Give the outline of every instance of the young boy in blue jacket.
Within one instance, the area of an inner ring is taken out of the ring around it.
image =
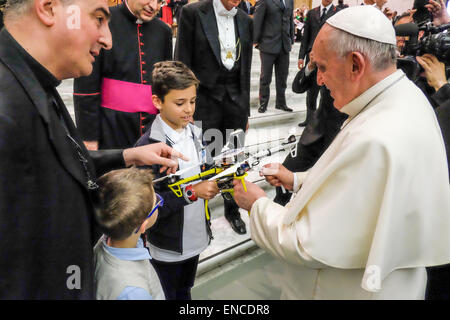
[[[219,192],[216,182],[207,180],[182,186],[183,196],[178,198],[167,186],[167,182],[156,183],[155,190],[164,198],[165,204],[159,211],[159,217],[148,235],[149,248],[152,258],[152,262],[160,278],[166,298],[175,300],[190,300],[200,253],[209,245],[211,238],[210,221],[206,218],[204,200],[211,199]],[[179,170],[191,167],[193,168],[183,173],[182,178],[188,177],[201,172],[200,163],[205,162],[205,151],[201,135],[202,130],[191,123],[195,109],[196,93],[199,82],[191,70],[181,62],[173,61],[155,63],[152,78],[153,103],[160,112],[152,123],[149,129],[137,142],[136,146],[162,142],[181,152],[191,160],[187,161],[179,161]],[[152,166],[153,172],[159,172],[158,166]]]

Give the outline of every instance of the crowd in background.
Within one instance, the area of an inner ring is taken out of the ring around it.
[[[112,40],[104,43],[102,48],[107,49],[101,52],[93,52],[93,48],[89,57],[89,59],[94,58],[94,56],[99,55],[100,57],[94,65],[94,75],[97,73],[103,82],[98,81],[98,83],[102,83],[102,88],[97,88],[91,85],[88,90],[93,90],[92,93],[83,91],[87,90],[88,86],[83,89],[82,82],[78,82],[81,79],[75,80],[74,96],[78,96],[78,100],[85,99],[87,105],[90,98],[100,95],[99,90],[105,91],[105,79],[109,81],[111,88],[121,88],[121,90],[136,90],[136,87],[134,89],[130,89],[129,83],[139,84],[139,88],[143,88],[148,85],[147,83],[151,83],[152,72],[150,68],[153,68],[153,65],[159,65],[149,58],[153,56],[155,61],[171,60],[172,56],[175,60],[182,61],[188,65],[199,79],[198,80],[193,76],[187,89],[195,87],[193,91],[193,98],[188,99],[190,104],[196,105],[199,110],[205,111],[200,114],[201,116],[209,116],[208,120],[210,123],[212,129],[225,130],[225,128],[230,128],[230,123],[219,123],[225,119],[239,119],[239,123],[232,125],[233,127],[242,129],[243,132],[248,130],[248,117],[250,116],[250,105],[249,105],[250,90],[250,67],[251,67],[251,57],[252,57],[253,46],[260,50],[261,64],[262,64],[260,77],[260,105],[257,112],[264,113],[266,111],[269,101],[269,90],[273,67],[275,66],[275,73],[276,73],[277,102],[275,108],[283,111],[292,112],[292,109],[287,107],[284,94],[286,89],[286,79],[287,79],[288,65],[289,65],[289,52],[290,52],[294,41],[302,42],[300,51],[298,65],[301,72],[298,74],[302,77],[309,77],[313,79],[312,81],[315,86],[320,87],[322,100],[325,95],[325,84],[328,84],[323,81],[325,69],[323,69],[324,64],[329,60],[323,58],[322,52],[328,52],[325,48],[329,48],[330,46],[325,46],[323,42],[316,41],[315,48],[311,49],[314,42],[314,38],[320,36],[331,43],[331,32],[330,25],[338,29],[342,28],[342,25],[336,25],[336,20],[331,19],[334,14],[341,10],[344,11],[346,9],[344,1],[339,1],[339,5],[336,8],[340,8],[337,10],[331,5],[331,1],[323,0],[321,7],[309,8],[305,6],[300,8],[293,8],[293,0],[280,0],[279,5],[283,7],[283,15],[273,16],[274,20],[282,21],[285,26],[282,30],[284,37],[281,41],[278,41],[277,44],[281,48],[275,52],[270,52],[275,46],[272,43],[264,43],[268,36],[254,36],[262,33],[262,26],[269,24],[267,18],[256,18],[258,10],[263,10],[263,0],[260,0],[255,5],[245,0],[241,2],[239,6],[246,14],[239,10],[232,10],[235,9],[232,5],[230,5],[233,8],[223,7],[224,4],[223,1],[221,7],[217,8],[215,10],[221,10],[217,11],[223,13],[222,15],[217,15],[217,19],[219,20],[214,22],[222,24],[219,26],[219,34],[216,42],[219,50],[217,52],[210,52],[209,38],[204,34],[203,28],[199,28],[201,24],[197,21],[197,11],[207,8],[202,1],[198,6],[189,5],[184,7],[188,3],[188,0],[166,0],[166,1],[157,1],[158,5],[162,5],[160,11],[158,7],[160,19],[166,23],[157,20],[146,24],[142,21],[143,16],[134,16],[132,11],[128,12],[124,8],[122,16],[119,15],[117,8],[112,9],[117,18],[114,22],[119,25],[116,25],[116,29],[111,28],[111,34],[124,40],[123,42],[117,42],[119,45],[113,48],[118,57],[125,58],[125,61],[130,62],[132,59],[130,57],[131,52],[133,51],[138,59],[135,59],[136,65],[128,66],[125,63],[122,64],[115,62],[112,60],[118,58],[111,54],[109,56],[105,51],[111,49]],[[89,157],[94,157],[94,155],[99,153],[88,154],[86,149],[80,147],[82,140],[90,151],[97,151],[96,149],[101,149],[98,145],[91,150],[87,142],[91,142],[90,139],[84,139],[88,137],[79,137],[78,132],[82,132],[83,122],[81,126],[79,126],[80,122],[78,113],[77,129],[73,125],[69,115],[60,111],[65,110],[63,102],[60,100],[56,90],[54,90],[58,80],[52,77],[49,77],[49,74],[43,73],[41,69],[35,70],[34,69],[40,66],[36,66],[37,64],[28,62],[33,61],[31,56],[27,56],[23,51],[17,51],[26,57],[25,63],[30,64],[36,74],[44,75],[45,77],[37,79],[42,82],[42,85],[35,85],[35,88],[43,88],[48,91],[42,91],[40,95],[45,97],[47,92],[47,100],[41,101],[45,105],[51,106],[50,108],[47,108],[53,112],[51,115],[53,118],[50,119],[58,119],[55,123],[58,123],[58,129],[64,128],[68,138],[75,142],[79,163],[76,161],[77,169],[75,175],[78,178],[78,175],[86,179],[79,179],[83,181],[80,186],[83,185],[84,188],[84,180],[87,180],[87,187],[92,186],[91,172],[95,166],[86,166],[86,163],[90,162],[83,157],[83,153],[89,159]],[[435,109],[438,116],[439,125],[441,125],[444,138],[447,147],[447,153],[450,150],[448,149],[448,130],[447,128],[449,124],[448,120],[449,85],[445,74],[445,66],[443,62],[438,61],[436,57],[430,54],[424,54],[416,59],[424,70],[421,76],[424,86],[429,86],[425,90],[422,88]],[[433,5],[424,6],[423,4],[428,1],[414,1],[414,7],[406,12],[399,15],[388,7],[387,0],[365,1],[365,5],[372,5],[378,9],[396,25],[401,23],[415,22],[417,24],[434,20],[436,25],[442,25],[450,22],[450,19],[448,15],[442,13],[442,10],[437,9],[437,6]],[[299,124],[301,126],[307,125],[304,134],[301,135],[306,137],[310,132],[309,130],[314,130],[323,124],[320,121],[327,118],[321,118],[318,115],[322,109],[320,107],[316,111],[314,107],[315,116],[311,118],[311,121],[305,121],[305,124]],[[125,152],[123,154],[118,152],[114,154],[105,152],[104,155],[111,159],[112,155],[115,161],[114,166],[120,167],[129,163],[131,164],[138,164],[143,162],[138,161],[140,159],[132,159],[133,161],[128,161],[125,159]],[[183,226],[181,231],[177,231],[177,237],[179,238],[173,239],[170,242],[165,240],[160,242],[165,245],[168,244],[176,248],[171,251],[177,251],[180,243],[186,240],[183,237],[183,234],[194,234],[192,230],[189,230],[191,233],[187,233]],[[6,44],[11,43],[15,46],[8,46],[15,50],[22,50],[18,43],[12,42],[12,37],[10,39],[6,29],[3,29],[0,39],[2,41],[2,50],[6,50],[8,47]],[[144,129],[146,126],[144,125],[147,120],[145,114],[148,110],[136,110],[132,112],[129,110],[126,112],[136,113],[137,118],[135,120],[139,122],[140,134],[142,136]],[[192,265],[192,269],[183,281],[187,279],[190,281],[193,280],[181,289],[187,289],[189,292],[195,277],[196,268],[198,263],[198,252],[195,253],[197,255],[196,261],[190,262]],[[74,203],[86,204],[86,208],[80,208],[79,210],[75,207],[75,210],[82,213],[90,210],[90,199],[84,189],[80,193],[83,201],[80,200],[76,201],[75,197]],[[152,98],[154,100],[148,101],[148,108],[151,108],[154,115],[159,113],[154,109],[160,110],[164,106],[164,95],[162,95],[160,100]],[[187,206],[187,204],[191,204],[198,200],[192,190],[184,190],[184,199],[179,199],[183,205],[181,207]],[[127,66],[131,75],[131,68],[135,76],[139,76],[139,79],[135,81],[130,79],[113,79],[111,75],[118,75],[121,71],[123,74],[126,72],[122,72]],[[380,43],[393,45],[393,53],[395,50],[395,35],[392,33],[392,39],[389,39],[387,43],[386,40],[378,40],[384,36],[379,34],[375,36],[376,39],[369,38],[367,35],[371,30],[366,30],[364,39],[369,39]],[[185,138],[194,144],[194,136],[187,134],[179,137],[174,134],[174,140],[180,138],[181,140],[174,142],[172,146],[179,144],[187,149],[183,149],[183,153],[187,152],[193,148],[190,147],[188,149],[186,144],[182,143]],[[233,228],[238,233],[243,234],[246,233],[245,225],[239,225],[241,222],[239,217],[233,217],[228,219]],[[63,178],[68,178],[65,180],[60,178],[45,185],[58,186],[58,182],[67,186],[67,194],[69,194],[69,185],[72,189],[76,189],[69,178],[61,174]],[[363,81],[347,81],[348,83],[344,83],[345,80],[339,79],[340,74],[337,72],[338,75],[336,83],[334,83],[328,78],[329,83],[341,88],[342,89],[344,84],[348,84],[349,87],[354,87]],[[125,45],[125,39],[136,30],[135,26],[137,23],[137,34],[139,39],[138,43],[133,42],[133,45],[137,46],[131,51],[131,45]],[[317,14],[317,29],[313,36],[310,35],[313,10],[318,13],[323,11],[322,15]],[[448,267],[444,270],[447,273],[443,276],[436,272],[436,277],[433,279],[433,273],[430,273],[429,278],[431,281],[436,280],[439,286],[442,285],[442,279],[448,279]],[[207,241],[210,241],[209,226],[209,216],[203,220],[203,216],[201,222],[203,223],[194,225],[201,225],[205,224],[205,230],[202,230]],[[171,26],[178,33],[175,53],[172,54],[172,33],[167,25]],[[90,240],[88,236],[85,237],[80,253],[90,251]],[[157,204],[152,210],[147,218],[149,218],[154,210],[163,205],[163,200],[155,193],[154,202],[159,199]],[[119,110],[113,108],[107,108],[111,119],[119,119],[117,115]],[[381,19],[387,24],[391,31],[392,26],[379,11],[371,8],[366,9],[374,11],[376,15],[381,16]],[[38,132],[40,135],[33,135],[33,137],[41,138],[40,140],[36,139],[37,142],[43,141],[42,145],[47,146],[49,144],[43,142],[47,138],[46,134]],[[118,22],[121,16],[126,21],[128,19],[128,25],[131,26],[128,31]],[[423,97],[415,91],[420,91],[414,86],[408,82],[408,90],[415,93],[418,97]],[[150,125],[149,137],[145,137],[148,140],[155,137],[150,135],[152,130],[157,129],[154,122],[152,125],[151,122],[145,124]],[[191,120],[194,119],[192,114],[183,118],[185,123],[183,129],[186,129],[186,123],[191,123]],[[51,170],[49,159],[33,159],[33,161],[41,160],[45,169],[44,163]],[[80,230],[90,230],[90,221],[86,220]],[[168,272],[167,278],[171,278],[173,274],[181,273],[179,264],[173,263],[178,266],[176,272]],[[52,155],[50,150],[44,150],[43,152],[36,152],[36,156],[45,155]],[[392,83],[392,86],[401,80],[402,83],[406,83],[406,77],[403,75]],[[4,104],[3,108],[11,107],[13,105],[12,100],[4,100]],[[77,78],[80,75],[75,73],[66,76],[65,74],[59,77],[63,79],[73,77]],[[109,0],[110,6],[115,6],[122,2],[121,0]],[[51,281],[53,274],[50,272],[47,274],[44,282],[47,283]],[[65,211],[63,209],[59,210],[56,207],[48,206],[54,210],[53,214],[58,214]],[[0,52],[2,59],[10,59],[12,55]],[[337,127],[341,130],[350,122],[349,121],[341,127],[339,126],[342,124],[343,118],[339,118],[339,124]],[[122,133],[126,131],[125,129],[123,132],[114,128],[111,130],[111,134],[107,135],[109,137],[113,136],[113,133],[117,133],[119,131]],[[45,190],[34,191],[29,193],[34,195],[41,195]],[[226,103],[228,110],[225,111],[230,112],[229,116],[220,114],[221,111],[224,112]],[[292,187],[295,188],[299,186],[295,179],[301,179],[301,177],[294,178]],[[81,298],[91,298],[92,292],[85,293]],[[16,115],[15,112],[19,112],[16,107],[9,111],[14,117]],[[25,170],[11,170],[25,175],[29,174]],[[329,24],[324,28],[327,19],[333,20],[335,25]],[[437,125],[435,118],[429,117],[428,120],[433,119],[433,121],[428,121],[429,124]],[[434,130],[435,141],[442,142],[437,138],[439,130]],[[33,234],[36,231],[33,225],[32,230],[26,230],[26,234]],[[16,201],[16,198],[9,199],[13,203],[19,203],[21,205],[26,202]],[[190,26],[196,26],[197,28],[194,32],[188,32]],[[422,171],[423,181],[429,181],[425,179],[431,179]],[[331,98],[328,100],[328,107],[333,106],[334,101]],[[239,216],[236,203],[234,203],[232,209],[230,211],[236,211]],[[163,142],[168,140],[168,135],[162,136],[161,141]],[[50,190],[51,192],[47,193],[53,195],[58,193],[57,187],[56,190]],[[26,140],[26,137],[19,136],[19,140],[21,143]],[[11,196],[11,192],[3,190],[2,194]],[[267,89],[267,95],[265,97],[262,90],[263,86]],[[41,199],[38,198],[30,202],[39,204]],[[175,202],[167,201],[166,205],[171,204],[165,208],[171,207]],[[65,296],[66,298],[77,297],[75,295],[72,297],[72,293],[70,292]],[[169,262],[165,260],[164,251],[161,251],[163,254],[160,256],[163,257],[161,260],[163,262]],[[388,68],[395,69],[395,59],[392,59],[394,62]],[[60,64],[65,67],[73,65],[67,62]],[[163,263],[161,269],[167,269],[168,263]],[[41,259],[42,261],[47,261],[46,256],[38,257],[37,259]],[[9,246],[15,250],[20,250],[19,247],[14,247],[14,243]],[[88,76],[87,68],[80,74]],[[229,19],[231,11],[236,18],[236,19]],[[252,16],[253,14],[256,14],[253,22],[247,15]],[[365,75],[367,79],[372,80],[368,71]],[[168,132],[172,133],[172,131],[165,131],[163,126],[158,128],[161,129],[161,132]],[[12,176],[9,175],[8,171],[4,176],[12,180]],[[371,170],[367,170],[358,177],[365,177],[365,174]],[[182,297],[190,299],[190,292]],[[61,289],[55,287],[54,293],[56,294]],[[161,49],[161,55],[158,56],[157,47]],[[59,168],[57,160],[52,166]],[[342,210],[341,213],[352,212],[352,210]],[[17,86],[16,91],[18,92],[24,89]],[[20,293],[11,292],[12,295],[20,296]],[[16,124],[7,122],[8,126],[14,126]],[[426,264],[425,266],[437,265],[438,263]],[[20,31],[10,28],[18,34],[21,34]],[[361,67],[361,71],[366,65],[360,64],[358,66]],[[131,100],[131,95],[122,95]],[[21,134],[27,134],[26,130],[21,130]],[[118,70],[111,71],[111,67],[116,67]],[[1,93],[4,94],[7,99],[8,97],[5,90]],[[52,212],[48,213],[46,211],[46,216],[50,217]],[[91,265],[86,265],[85,268],[90,270]],[[342,108],[344,105],[343,101],[338,102],[342,104],[339,106]],[[323,146],[321,151],[325,151],[327,146]],[[202,243],[202,251],[207,244]],[[193,257],[189,257],[181,261],[187,261]],[[24,275],[30,270],[22,270]],[[170,224],[170,226],[183,225],[183,224]],[[166,285],[169,286],[169,283],[172,279],[168,279]],[[9,70],[3,71],[3,74],[8,74]],[[360,112],[368,112],[364,110],[365,107],[360,110]],[[137,139],[133,137],[130,140],[134,142]],[[64,277],[60,276],[60,281],[64,281]],[[84,280],[89,287],[89,280]],[[49,35],[48,40],[55,39]],[[212,119],[211,117],[214,116],[221,119]],[[418,210],[422,213],[426,212],[427,210]],[[326,32],[319,33],[321,28]],[[157,39],[152,37],[160,36],[161,39]],[[330,70],[337,66],[329,66]],[[85,127],[93,127],[85,123]],[[6,148],[4,145],[4,152],[10,149]],[[177,208],[177,212],[185,212]],[[336,99],[336,109],[341,109],[337,107],[338,104]],[[84,84],[89,84],[84,78]],[[145,228],[142,228],[142,233],[145,233]],[[269,10],[271,8],[265,7],[264,10]],[[218,109],[211,111],[214,106]],[[405,39],[396,39],[400,41],[405,41]],[[395,57],[395,54],[391,54],[391,58]],[[15,179],[14,182],[22,180],[21,179]],[[167,232],[167,228],[160,228]],[[83,261],[83,255],[80,256],[81,261]],[[4,159],[9,159],[7,156],[2,157]],[[329,202],[324,201],[320,203],[324,204]],[[343,205],[343,208],[346,208],[347,203]],[[202,205],[199,211],[204,210]],[[396,72],[398,77],[401,72]],[[224,103],[224,108],[219,104]],[[13,225],[16,222],[13,220],[11,222]],[[442,0],[439,1],[442,6],[443,3]],[[324,50],[318,50],[318,46]],[[333,51],[337,57],[337,51]],[[334,94],[336,94],[336,88],[334,88]],[[134,236],[137,242],[138,236]],[[190,129],[193,133],[195,128]],[[398,54],[401,55],[403,53],[399,51]],[[335,59],[336,57],[333,56],[330,59]],[[354,210],[356,213],[360,212],[358,210]],[[121,102],[128,102],[122,99]],[[60,144],[63,146],[67,145],[63,143]],[[111,146],[109,149],[116,149]],[[291,26],[295,26],[293,31]],[[351,126],[347,127],[347,132]],[[149,165],[154,163],[144,163]],[[378,212],[375,207],[374,212]],[[134,71],[139,70],[138,74]],[[158,116],[153,117],[152,121]],[[311,165],[318,159],[316,158]],[[48,176],[54,177],[49,173]],[[41,208],[38,213],[43,211]],[[195,59],[195,61],[191,61],[190,59]],[[277,71],[278,68],[281,70],[280,72]],[[132,124],[130,120],[130,129]],[[128,148],[128,146],[124,146],[123,148]],[[324,199],[329,200],[327,196]],[[435,207],[437,202],[433,203]],[[74,221],[80,221],[74,218]],[[181,299],[175,296],[175,299]],[[228,31],[230,27],[232,31]],[[99,72],[100,68],[104,68]],[[211,85],[211,87],[207,87],[207,85]],[[378,95],[373,98],[375,100]],[[120,97],[116,97],[115,99],[119,99]],[[61,172],[65,172],[62,168]],[[40,181],[39,179],[35,179],[36,181]],[[413,189],[425,191],[421,189]],[[209,199],[210,196],[204,198]],[[43,202],[45,206],[47,202]],[[221,5],[217,2],[216,5]],[[420,2],[423,5],[419,6]],[[4,63],[0,64],[3,67]],[[215,69],[214,66],[219,66]],[[293,87],[294,92],[297,92]],[[346,139],[341,136],[341,139]],[[194,156],[199,156],[200,153]],[[410,178],[411,174],[407,175]],[[400,178],[405,178],[400,175]],[[243,206],[238,206],[245,209]],[[211,6],[210,10],[214,8]],[[359,56],[355,55],[357,59]],[[7,128],[6,123],[4,127]],[[71,138],[74,136],[75,140]],[[40,144],[36,143],[38,147]],[[161,212],[164,213],[163,208]],[[398,210],[403,212],[405,210]],[[187,237],[191,239],[194,237]],[[175,261],[168,261],[171,263]],[[163,247],[160,248],[167,250]],[[17,280],[20,282],[22,279]],[[106,2],[103,5],[106,6]],[[157,33],[155,30],[159,30]],[[306,47],[308,45],[308,51]],[[124,51],[126,54],[122,54]],[[18,56],[17,60],[20,60]],[[273,60],[271,57],[275,57]],[[108,59],[111,59],[109,63]],[[17,61],[13,61],[15,64]],[[349,64],[347,60],[346,64]],[[304,89],[298,89],[299,91]],[[116,91],[112,89],[110,91]],[[389,99],[385,99],[387,102]],[[122,117],[122,120],[126,120]],[[352,117],[350,121],[353,121]],[[393,139],[398,137],[392,137]],[[330,140],[330,144],[333,139]],[[144,146],[140,146],[142,149]],[[67,205],[63,203],[61,205]],[[435,210],[437,213],[439,210]],[[405,240],[407,237],[403,237]],[[22,266],[26,264],[20,264]],[[349,267],[351,270],[353,267]],[[39,297],[39,295],[33,297]],[[433,1],[430,2],[437,3]],[[111,101],[114,102],[112,98]],[[384,119],[389,120],[389,118]],[[307,169],[301,171],[306,171]],[[359,176],[356,174],[354,176]],[[330,210],[327,211],[328,214]],[[15,216],[12,214],[10,216]],[[26,103],[23,103],[26,106]],[[67,137],[62,135],[65,138]]]

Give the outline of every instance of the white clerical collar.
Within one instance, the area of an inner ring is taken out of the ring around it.
[[[216,15],[221,16],[229,17],[233,17],[235,16],[237,12],[237,8],[235,7],[228,11],[223,5],[221,1],[222,0],[213,0],[213,5]]]
[[[128,4],[128,1],[126,0],[124,2],[126,7],[132,15],[136,17],[137,21],[136,19],[136,24],[142,24],[145,22],[139,18],[138,19],[134,13],[133,13]]]
[[[385,78],[368,89],[359,96],[343,107],[339,111],[349,115],[349,118],[343,123],[342,128],[348,122],[355,116],[359,113],[379,94],[384,90],[404,76],[403,70],[399,69],[398,70]]]
[[[172,144],[173,145],[178,143],[178,142],[182,141],[191,136],[192,136],[191,132],[188,126],[179,131],[174,130],[174,129],[167,124],[162,118],[160,114],[158,114],[155,120],[160,121],[162,125],[164,133],[165,133],[166,137]]]

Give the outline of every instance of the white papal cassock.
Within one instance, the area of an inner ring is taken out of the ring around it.
[[[251,210],[250,222],[252,238],[258,245],[286,262],[282,298],[305,299],[424,299],[426,284],[426,266],[450,263],[450,191],[445,149],[441,133],[432,108],[423,93],[399,70],[375,85],[340,110],[350,115],[340,132],[313,168],[309,170],[300,189],[285,208],[265,198],[257,199]]]

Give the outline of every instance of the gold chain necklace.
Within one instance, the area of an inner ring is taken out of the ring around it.
[[[240,59],[241,51],[241,44],[239,36],[233,49],[234,50],[227,50],[225,59],[231,59],[235,62],[236,62]],[[236,59],[234,59],[232,53],[235,52],[236,54],[236,50],[239,46],[239,50],[238,55]],[[221,36],[218,36],[221,47],[225,49],[225,47],[220,37]]]

